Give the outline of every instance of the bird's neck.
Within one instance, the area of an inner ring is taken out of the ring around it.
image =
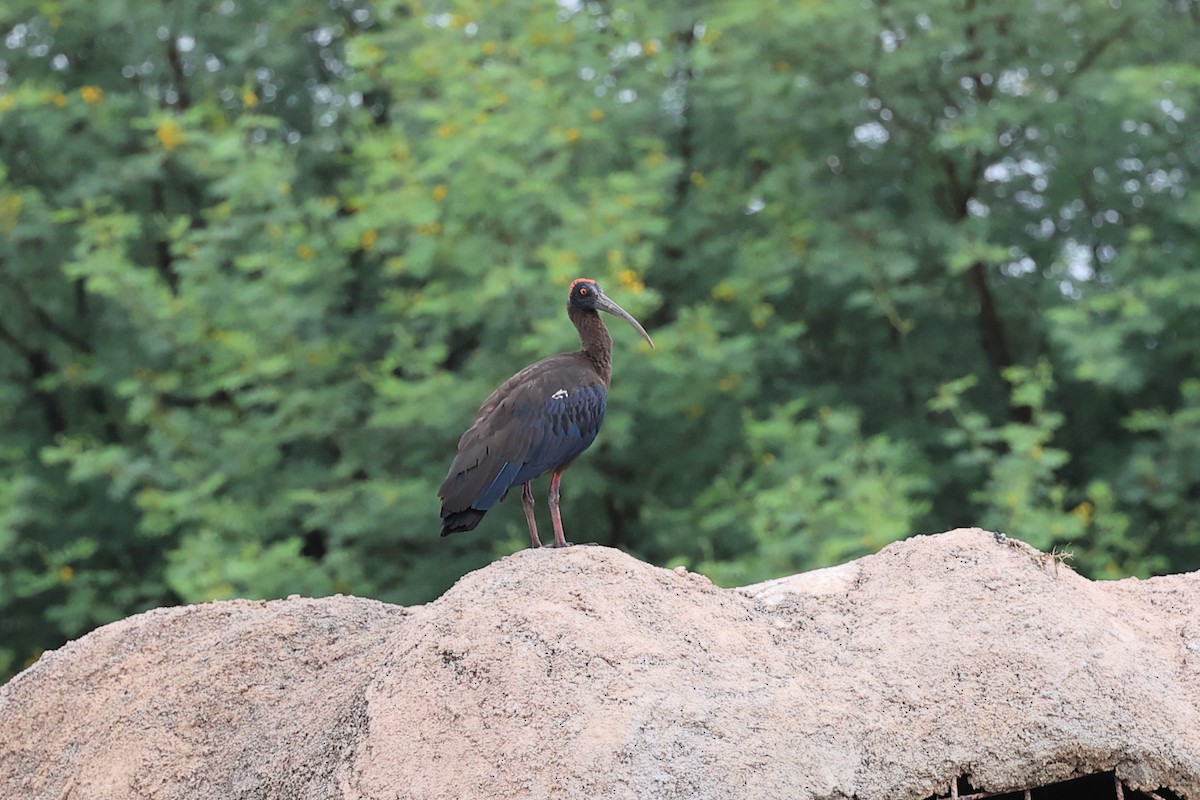
[[[611,359],[612,339],[606,327],[597,312],[578,309],[568,306],[568,315],[579,334],[581,345],[581,354],[591,362],[607,388],[611,379]]]

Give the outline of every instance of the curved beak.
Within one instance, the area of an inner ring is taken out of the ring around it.
[[[652,339],[643,327],[634,317],[624,310],[602,292],[599,292],[595,299],[596,308],[621,318],[628,322],[642,337],[653,349],[654,347]]]

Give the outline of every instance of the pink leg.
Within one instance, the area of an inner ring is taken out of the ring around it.
[[[559,508],[560,494],[561,471],[552,472],[549,491],[549,503],[554,531],[555,540],[554,547],[564,547],[570,545],[565,539]]]
[[[522,499],[523,507],[527,522],[529,527],[531,539],[531,547],[536,548],[541,547],[541,543],[537,533],[535,516],[534,511],[534,501],[529,482],[522,484]]]

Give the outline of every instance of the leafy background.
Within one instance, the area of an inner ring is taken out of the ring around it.
[[[600,440],[565,479],[564,516],[573,539],[615,545],[659,565],[685,564],[727,584],[751,581],[850,559],[908,535],[976,524],[1073,554],[1081,572],[1102,579],[1200,568],[1200,252],[1196,119],[1200,97],[1200,9],[1193,0],[928,0],[673,2],[306,0],[7,0],[0,18],[0,678],[90,628],[154,606],[214,599],[347,592],[405,604],[428,601],[464,573],[527,544],[519,503],[504,503],[474,533],[438,540],[436,491],[458,436],[489,389],[524,364],[575,344],[561,307],[569,279],[594,276],[655,335],[654,352],[618,323],[610,414]]]

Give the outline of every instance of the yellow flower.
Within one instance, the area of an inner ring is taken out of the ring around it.
[[[169,118],[160,124],[156,132],[156,136],[165,150],[169,151],[174,149],[183,143],[185,139],[183,131],[178,122],[174,118]]]
[[[752,324],[756,329],[764,329],[775,312],[774,306],[769,303],[760,303],[752,308],[750,316]]]
[[[706,178],[700,171],[693,171],[690,176],[691,183],[696,186],[701,188],[705,186],[707,182]]]
[[[78,362],[71,362],[64,367],[62,371],[62,376],[66,384],[74,389],[80,388],[83,384],[86,377],[86,371],[82,365]]]
[[[737,295],[736,289],[727,281],[722,281],[715,286],[711,292],[711,296],[716,300],[723,302],[730,302],[736,299]]]
[[[67,98],[62,92],[56,92],[51,97],[51,102],[57,107],[61,108],[65,106],[67,102]]]
[[[457,126],[453,124],[447,123],[440,125],[437,129],[437,136],[442,139],[447,139],[452,137],[456,133]]]
[[[0,197],[0,230],[7,232],[12,231],[15,227],[19,218],[22,205],[22,199],[20,195],[16,194],[5,194]]]
[[[378,235],[376,229],[370,229],[362,233],[361,240],[361,246],[363,250],[371,250],[377,240]]]
[[[643,49],[646,54],[650,56],[654,56],[660,53],[661,45],[658,39],[653,39],[648,41],[643,45]]]
[[[594,108],[589,112],[589,116],[592,121],[597,122],[601,121],[604,117],[604,111],[598,108]]]
[[[255,92],[252,89],[248,88],[243,92],[242,100],[245,107],[252,108],[258,104],[258,98]]]
[[[581,136],[581,132],[578,128],[572,127],[567,130],[564,135],[567,142],[573,143],[579,140]]]
[[[301,245],[296,248],[297,256],[303,260],[310,261],[315,258],[315,252],[309,245]]]
[[[639,293],[645,290],[645,285],[640,279],[636,272],[630,269],[625,269],[619,275],[620,282],[623,287],[635,293]]]
[[[96,86],[89,85],[80,88],[80,95],[85,102],[90,105],[97,105],[103,101],[104,93],[102,89]]]
[[[489,40],[482,44],[482,51],[487,55],[493,55],[499,50],[497,43]]]
[[[432,196],[435,201],[440,202],[444,200],[448,193],[448,187],[444,184],[440,184],[434,188],[432,192]]]

